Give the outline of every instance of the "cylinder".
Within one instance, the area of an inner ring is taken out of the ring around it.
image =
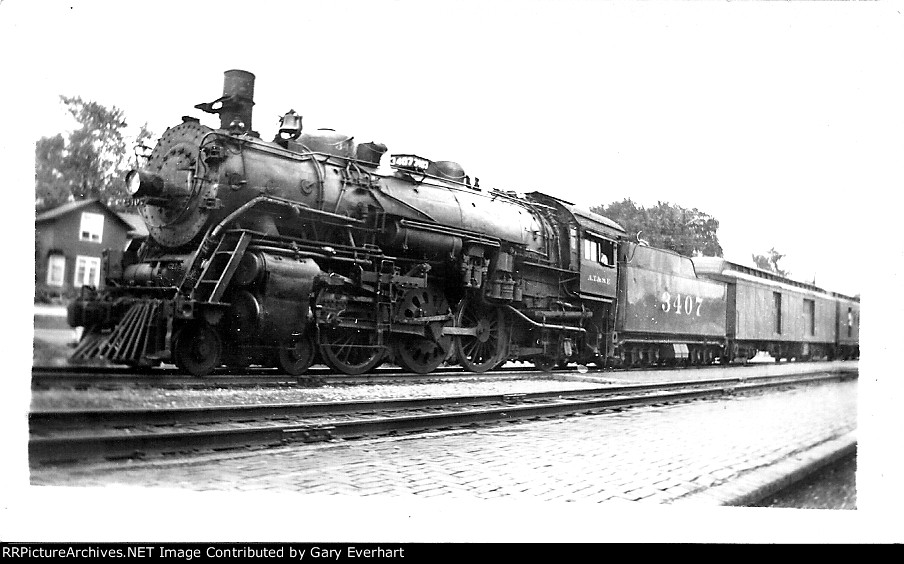
[[[240,286],[247,286],[256,282],[261,278],[261,274],[264,270],[263,258],[258,253],[245,253],[241,260],[239,265],[233,277],[233,282]]]
[[[231,330],[238,341],[251,339],[256,333],[261,323],[263,316],[263,311],[259,298],[252,293],[244,290],[235,293],[231,298],[231,304],[227,313],[227,317]]]
[[[316,262],[310,259],[293,259],[260,252],[260,263],[264,272],[265,284],[263,289],[261,305],[264,313],[261,334],[263,338],[273,340],[278,339],[307,322],[311,314],[310,301],[315,278],[322,273]]]
[[[124,272],[123,279],[134,284],[144,285],[156,281],[157,275],[157,270],[156,265],[149,263],[137,263],[127,267]]]

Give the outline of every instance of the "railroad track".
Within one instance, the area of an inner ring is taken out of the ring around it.
[[[32,372],[32,390],[65,389],[114,389],[129,386],[139,386],[181,389],[194,388],[286,387],[331,384],[408,383],[471,379],[493,379],[522,378],[526,375],[550,374],[563,376],[580,374],[603,375],[655,370],[664,372],[688,370],[688,368],[670,366],[580,370],[576,365],[543,373],[528,364],[514,364],[480,374],[462,371],[460,367],[442,367],[427,375],[406,372],[397,367],[385,366],[371,373],[358,376],[335,374],[324,366],[315,366],[302,377],[288,376],[270,368],[250,368],[242,370],[219,370],[204,378],[187,375],[174,368],[160,367],[151,369],[137,370],[124,367],[100,366],[33,367]],[[738,364],[727,367],[720,365],[694,366],[691,370],[708,370],[719,371],[729,369],[741,370],[763,364]],[[799,363],[808,366],[839,366],[835,361]],[[856,371],[856,362],[851,363]]]
[[[485,379],[496,378],[501,379],[522,377],[527,372],[541,374],[537,370],[532,371],[526,366],[513,366],[481,374],[464,372],[459,368],[450,367],[437,370],[427,375],[406,372],[396,367],[383,367],[372,373],[356,376],[336,374],[325,367],[314,367],[302,377],[289,376],[268,368],[251,368],[240,371],[234,370],[222,370],[205,377],[197,377],[185,374],[174,368],[156,368],[137,372],[127,368],[101,367],[35,367],[32,371],[32,390],[101,388],[112,389],[128,386],[144,386],[166,388],[223,388],[311,386],[327,384],[359,384],[403,381],[407,383],[480,378]],[[569,373],[569,370],[558,370],[554,372]]]
[[[679,402],[791,386],[856,378],[853,371],[817,374],[763,377],[754,379],[730,378],[622,386],[547,392],[387,400],[228,406],[193,408],[34,411],[29,414],[29,456],[32,464],[60,463],[91,459],[140,457],[153,454],[185,453],[223,449],[278,445],[293,442],[313,442],[397,433],[407,433],[497,422],[561,416],[567,414],[589,414],[614,409]]]

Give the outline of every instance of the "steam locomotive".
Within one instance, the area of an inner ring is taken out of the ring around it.
[[[362,374],[388,359],[415,373],[429,373],[444,362],[456,362],[472,372],[483,372],[510,360],[528,361],[543,369],[571,362],[596,365],[671,362],[704,363],[766,348],[802,355],[801,343],[752,339],[729,323],[741,284],[714,267],[709,278],[697,277],[690,258],[632,243],[618,223],[539,191],[524,195],[481,187],[454,161],[434,161],[411,154],[389,154],[382,143],[361,143],[331,130],[303,131],[301,117],[291,110],[281,118],[277,137],[267,143],[252,128],[254,74],[239,70],[226,71],[222,98],[194,107],[220,116],[220,128],[213,129],[188,116],[164,133],[142,167],[131,171],[125,181],[148,227],[149,237],[125,250],[107,250],[103,263],[106,286],[100,291],[89,289],[68,307],[69,324],[86,328],[72,358],[74,362],[97,359],[136,367],[171,362],[193,375],[205,375],[220,366],[271,365],[291,375],[301,375],[317,360],[344,374]],[[836,342],[839,329],[812,342],[815,354],[855,353]],[[834,298],[819,301],[820,314]]]

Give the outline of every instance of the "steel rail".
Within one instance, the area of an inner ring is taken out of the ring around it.
[[[395,432],[408,432],[465,425],[597,411],[625,407],[676,402],[785,386],[846,379],[854,377],[850,372],[772,377],[743,380],[733,378],[707,381],[675,382],[552,392],[396,400],[229,407],[151,410],[33,412],[29,417],[33,435],[50,432],[55,428],[67,429],[71,434],[56,436],[33,436],[29,441],[29,456],[33,463],[63,462],[95,457],[111,458],[139,456],[152,452],[180,452],[279,444],[291,441],[309,442]],[[319,423],[294,424],[280,423],[249,425],[238,428],[126,433],[78,434],[72,430],[77,424],[136,425],[183,425],[187,423],[220,423],[278,418],[372,412],[409,411],[442,408],[460,410],[446,413],[365,417],[353,420],[330,420]],[[476,404],[505,404],[479,409],[468,409]]]
[[[461,404],[494,403],[510,402],[514,398],[524,401],[538,401],[601,395],[634,394],[684,388],[738,385],[751,380],[733,377],[703,380],[605,386],[591,388],[509,394],[490,394],[398,399],[356,400],[332,402],[290,402],[286,403],[225,405],[196,407],[37,410],[29,413],[29,423],[35,431],[46,425],[68,428],[78,425],[97,425],[118,426],[144,424],[155,425],[187,424],[256,419],[298,417],[385,410],[420,409]],[[819,375],[798,375],[766,376],[756,378],[757,382],[775,384],[785,382],[797,383],[806,377],[821,379]]]
[[[456,379],[477,378],[483,380],[496,378],[580,375],[602,377],[645,371],[667,372],[689,370],[737,370],[741,372],[763,364],[742,364],[726,366],[714,364],[690,367],[663,366],[659,367],[636,367],[612,369],[593,369],[583,373],[572,367],[544,372],[528,366],[507,366],[480,374],[463,371],[460,367],[441,367],[426,375],[411,373],[396,367],[383,367],[371,373],[354,376],[333,373],[326,367],[316,366],[300,377],[285,375],[272,368],[221,369],[208,376],[198,377],[187,375],[174,368],[150,368],[140,369],[106,366],[90,367],[84,366],[32,367],[31,389],[44,389],[100,386],[105,388],[128,385],[143,385],[165,387],[195,387],[199,388],[255,386],[300,386],[327,383],[371,383],[384,380],[410,383],[428,381],[432,379]],[[804,365],[813,367],[814,371],[824,367],[828,370],[858,370],[856,360],[845,367],[837,361],[818,361],[805,363],[787,363],[780,366]]]
[[[289,376],[272,369],[253,369],[231,374],[222,372],[203,377],[196,377],[180,373],[175,370],[159,370],[137,373],[127,371],[107,372],[50,371],[32,371],[32,390],[83,388],[114,389],[125,386],[144,386],[165,388],[276,387],[301,387],[328,384],[405,383],[477,379],[483,381],[512,379],[541,376],[545,373],[514,367],[501,370],[479,374],[457,370],[438,370],[425,375],[407,372],[399,368],[382,368],[375,372],[356,376],[334,374],[325,369],[312,371],[301,377]],[[568,374],[568,371],[558,370],[551,374]]]

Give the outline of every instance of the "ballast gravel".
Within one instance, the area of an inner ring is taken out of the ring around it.
[[[33,390],[32,395],[31,410],[66,409],[165,408],[202,407],[232,405],[254,405],[280,403],[303,403],[478,395],[510,394],[593,388],[602,386],[605,382],[571,381],[561,378],[540,376],[535,378],[516,379],[448,381],[424,383],[395,383],[340,385],[332,384],[319,386],[282,388],[258,387],[196,389],[161,389],[144,386],[125,387],[109,390],[60,390]]]

